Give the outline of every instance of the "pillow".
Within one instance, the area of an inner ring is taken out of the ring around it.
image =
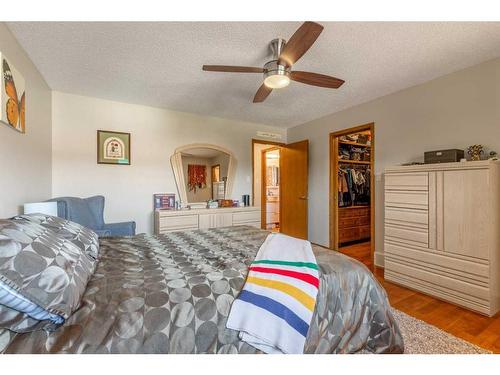
[[[9,220],[0,220],[0,280],[5,287],[3,291],[10,290],[10,299],[14,294],[23,299],[25,303],[32,303],[31,307],[35,306],[40,308],[39,314],[48,313],[46,320],[39,320],[29,315],[28,311],[18,310],[14,303],[0,305],[2,309],[0,313],[0,328],[23,331],[52,328],[58,321],[50,318],[58,316],[65,320],[78,308],[87,284],[96,267],[96,260],[89,245],[84,251],[78,244],[82,236],[80,232],[73,233],[74,239],[68,239],[75,228],[65,231],[59,226],[60,222],[56,220],[47,220],[39,222],[30,216]],[[60,229],[59,235],[51,228]],[[42,321],[45,324],[34,324]]]
[[[25,220],[36,223],[51,230],[57,234],[57,235],[70,241],[80,248],[80,249],[94,258],[97,259],[99,250],[99,244],[98,235],[93,230],[74,222],[61,218],[48,215],[34,213],[34,214],[21,215],[13,218],[15,220]]]
[[[30,301],[1,281],[0,282],[0,327],[9,327],[10,330],[21,333],[42,329],[49,331],[55,330],[60,325],[64,323],[64,318],[58,315],[50,313],[34,303]]]

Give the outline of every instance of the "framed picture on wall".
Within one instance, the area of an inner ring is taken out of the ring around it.
[[[12,65],[4,55],[0,51],[0,80],[1,84],[0,97],[0,121],[8,125],[13,129],[21,133],[25,133],[26,129],[25,119],[26,105],[25,84],[25,80],[21,73]]]
[[[113,131],[97,130],[97,164],[104,164],[130,165],[131,158],[130,149],[131,138],[130,133],[117,132]]]

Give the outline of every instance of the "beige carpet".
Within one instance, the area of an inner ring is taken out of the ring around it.
[[[405,349],[405,354],[489,354],[491,352],[461,339],[437,328],[425,322],[412,317],[401,311],[393,309],[393,314],[399,326],[404,341]]]

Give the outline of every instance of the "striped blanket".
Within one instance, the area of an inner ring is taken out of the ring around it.
[[[233,303],[226,326],[231,329],[238,330],[240,339],[252,346],[267,353],[303,353],[304,346],[314,310],[319,286],[319,274],[316,260],[309,242],[280,234],[270,234],[260,248],[258,253],[249,270],[245,285],[238,297]]]

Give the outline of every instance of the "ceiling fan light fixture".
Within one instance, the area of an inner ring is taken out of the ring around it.
[[[267,87],[274,89],[278,89],[283,88],[289,85],[290,81],[290,79],[288,76],[284,75],[274,74],[276,75],[270,75],[265,78],[264,83]]]
[[[290,84],[290,80],[289,76],[290,72],[285,66],[278,64],[278,60],[274,60],[267,63],[264,67],[265,71],[264,76],[264,84],[268,87],[272,89],[278,89],[286,87]]]

